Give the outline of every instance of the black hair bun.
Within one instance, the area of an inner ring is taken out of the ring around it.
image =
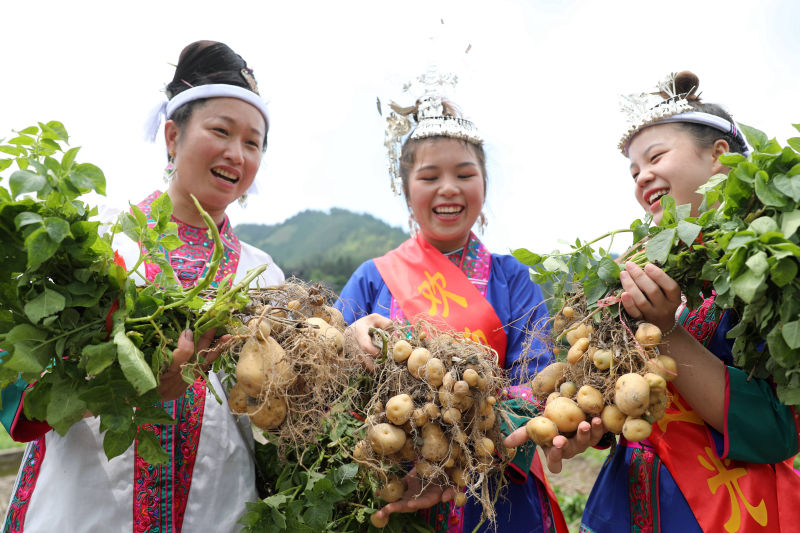
[[[675,77],[675,88],[676,94],[687,95],[687,99],[694,100],[699,100],[698,87],[699,89],[699,77],[690,71],[681,71]]]

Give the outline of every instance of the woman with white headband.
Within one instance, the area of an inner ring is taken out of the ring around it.
[[[752,377],[734,365],[732,353],[733,340],[726,336],[738,319],[733,312],[716,307],[712,296],[692,311],[683,304],[679,285],[652,263],[643,269],[628,261],[620,275],[623,288],[622,302],[629,316],[651,322],[665,332],[659,350],[675,359],[678,373],[669,386],[669,400],[664,417],[654,425],[650,437],[634,444],[621,437],[615,453],[606,461],[587,502],[580,531],[588,533],[636,531],[688,532],[763,532],[796,531],[799,517],[800,476],[791,466],[799,447],[793,410],[778,401],[769,382]],[[632,124],[618,146],[629,160],[636,199],[657,223],[663,215],[660,199],[669,193],[679,206],[689,204],[695,216],[703,198],[695,191],[715,174],[728,172],[718,158],[728,152],[747,153],[747,145],[731,116],[718,105],[700,102],[697,75],[683,71],[660,85],[653,105],[648,94],[629,97]],[[557,437],[558,456],[567,458],[586,449],[587,443]],[[516,434],[510,440],[524,439],[524,435]]]
[[[190,329],[181,335],[170,366],[160,378],[161,406],[176,419],[176,424],[155,426],[163,448],[170,458],[166,465],[149,465],[140,458],[135,446],[110,461],[105,456],[99,418],[88,415],[61,437],[44,423],[27,421],[21,411],[22,399],[10,406],[4,393],[2,420],[15,440],[30,441],[5,519],[4,531],[133,531],[137,532],[234,531],[248,501],[257,501],[250,421],[236,422],[225,400],[220,406],[201,377],[188,387],[180,375],[180,366],[195,353]],[[161,108],[167,120],[164,127],[168,159],[168,191],[182,247],[164,252],[184,288],[192,287],[202,276],[215,246],[189,195],[194,195],[218,226],[225,249],[214,286],[227,276],[242,277],[253,267],[268,264],[260,283],[279,284],[284,275],[267,254],[238,240],[225,213],[228,204],[243,197],[252,186],[267,142],[268,112],[258,93],[255,78],[243,59],[222,42],[198,41],[183,49],[173,79],[165,91],[169,99]],[[139,255],[138,244],[120,239],[115,244],[128,265],[134,265]],[[157,190],[137,205],[149,218],[151,202],[161,194]],[[212,330],[196,342],[198,351],[208,348],[214,335]],[[152,281],[160,270],[156,265],[145,264],[143,275]],[[209,373],[209,381],[217,391],[223,390],[217,375]],[[159,128],[161,115],[151,119],[151,127]],[[218,355],[212,350],[209,361]]]

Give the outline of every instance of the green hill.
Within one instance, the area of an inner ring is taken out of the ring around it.
[[[370,215],[354,213],[345,209],[333,208],[328,212],[306,210],[277,225],[244,224],[236,226],[235,231],[239,238],[269,253],[289,278],[292,274],[306,281],[324,281],[338,293],[354,270],[365,260],[382,255],[408,238],[408,234]]]

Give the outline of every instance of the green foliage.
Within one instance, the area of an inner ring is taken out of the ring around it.
[[[326,418],[318,443],[300,450],[290,449],[285,458],[281,458],[278,446],[272,442],[256,443],[257,476],[262,497],[261,501],[247,504],[247,511],[240,520],[245,532],[281,531],[314,533],[321,532],[352,532],[379,531],[370,524],[370,515],[384,505],[373,494],[376,484],[350,457],[364,425],[347,412],[339,412]],[[383,531],[394,532],[427,532],[432,530],[416,514],[394,514]]]
[[[406,233],[366,214],[358,214],[342,209],[333,208],[327,213],[316,211],[304,211],[277,225],[242,224],[236,227],[236,233],[241,239],[270,253],[286,273],[308,281],[325,281],[335,292],[339,292],[355,269],[365,260],[379,256],[396,247],[409,237]]]
[[[567,493],[557,486],[553,486],[554,493],[558,502],[567,524],[571,531],[577,531],[579,526],[586,503],[588,499],[588,495],[576,492],[572,493]]]
[[[231,287],[224,282],[211,301],[198,297],[213,281],[223,252],[216,226],[195,201],[217,242],[206,276],[191,290],[185,293],[177,283],[163,250],[180,246],[176,224],[169,221],[172,208],[168,195],[163,195],[152,204],[153,224],[149,227],[147,217],[135,205],[106,232],[93,217],[98,211],[79,199],[88,192],[105,193],[105,176],[95,165],[75,162],[79,148],[66,149],[68,135],[62,123],[50,122],[22,130],[0,149],[0,153],[12,156],[0,160],[0,172],[17,165],[7,178],[0,175],[0,346],[7,350],[0,365],[0,387],[10,386],[20,377],[35,384],[29,389],[24,406],[26,417],[47,421],[61,435],[88,412],[100,417],[107,457],[121,454],[138,438],[141,456],[151,464],[163,463],[168,458],[147,424],[175,423],[161,408],[153,408],[161,399],[156,390],[161,369],[169,361],[182,331],[192,324],[197,339],[202,332],[228,321],[234,311],[243,307],[247,282]],[[120,230],[146,250],[129,271],[119,263],[110,243]],[[145,261],[162,268],[154,283],[137,287],[132,276]],[[194,365],[184,379],[194,381]]]
[[[662,197],[663,216],[658,226],[651,226],[648,221],[635,220],[628,229],[609,232],[600,238],[585,243],[578,240],[569,252],[539,255],[525,250],[517,250],[514,256],[531,267],[532,280],[539,282],[552,282],[558,306],[577,281],[582,283],[589,305],[595,307],[599,299],[619,293],[618,270],[613,269],[607,250],[593,250],[592,245],[602,239],[625,232],[634,233],[633,246],[619,259],[643,265],[648,261],[658,264],[679,283],[692,306],[715,290],[717,305],[734,310],[740,321],[727,335],[734,339],[733,354],[737,365],[761,377],[772,376],[777,384],[778,397],[787,404],[800,405],[800,282],[797,277],[800,252],[800,158],[797,137],[785,147],[754,128],[742,126],[754,152],[748,157],[738,154],[727,154],[719,160],[731,169],[728,175],[716,175],[698,190],[704,197],[697,216],[691,216],[689,206],[676,206],[672,196]]]

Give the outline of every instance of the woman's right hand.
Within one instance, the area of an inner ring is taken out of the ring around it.
[[[606,431],[600,418],[595,416],[590,423],[585,421],[580,423],[576,434],[569,439],[560,434],[553,438],[553,446],[541,446],[547,461],[548,470],[553,473],[560,473],[563,467],[562,461],[573,457],[583,452],[590,447],[595,446],[600,440]],[[523,426],[511,433],[505,440],[506,447],[512,448],[523,444],[529,440],[525,426]]]
[[[435,483],[427,483],[424,487],[413,468],[402,480],[405,489],[404,493],[399,500],[388,504],[376,512],[379,518],[387,518],[393,513],[409,513],[414,512],[432,507],[438,503],[452,500],[455,496],[455,489],[452,487],[443,488]]]
[[[363,351],[371,355],[376,355],[381,351],[372,343],[372,338],[369,332],[370,328],[375,328],[384,329],[388,327],[392,324],[392,320],[376,313],[365,316],[357,320],[346,329],[345,334],[355,340]],[[375,369],[374,361],[370,358],[364,360],[365,367],[371,372]]]

